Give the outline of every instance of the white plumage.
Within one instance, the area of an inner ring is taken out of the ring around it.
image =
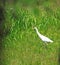
[[[35,26],[34,29],[35,29],[37,34],[42,41],[47,42],[51,42],[52,44],[53,41],[47,37],[42,35],[42,34],[39,33],[37,28]]]

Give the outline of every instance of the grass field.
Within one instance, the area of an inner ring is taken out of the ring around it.
[[[8,30],[7,35],[2,39],[3,47],[1,54],[0,53],[1,58],[0,65],[58,65],[60,64],[59,60],[60,56],[59,54],[60,54],[59,48],[60,38],[60,10],[59,6],[60,8],[59,3],[58,5],[55,1],[49,2],[51,1],[44,1],[43,3],[43,0],[41,6],[39,2],[39,5],[36,5],[36,2],[35,5],[29,5],[31,4],[27,5],[26,4],[22,5],[23,4],[19,5],[19,3],[18,3],[13,6],[6,6],[6,12],[5,14],[6,20],[4,25],[6,30]],[[42,34],[48,37],[54,41],[53,43],[48,43],[48,45],[44,45],[45,43],[40,40],[35,31],[35,30],[32,29],[33,26],[36,26],[41,34]],[[27,1],[29,0],[25,0]]]

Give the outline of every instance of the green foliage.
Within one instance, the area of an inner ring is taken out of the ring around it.
[[[15,5],[12,7],[7,6],[6,9],[6,20],[5,27],[7,30],[8,28],[10,32],[9,35],[6,36],[3,41],[4,43],[4,52],[2,54],[4,62],[3,65],[58,65],[58,48],[60,40],[60,29],[59,31],[60,27],[60,8],[58,7],[55,9],[53,9],[49,6],[51,6],[51,3],[49,1],[51,0],[44,0],[44,1],[43,5],[42,3],[43,6],[40,5],[35,7],[27,6],[27,7]],[[54,41],[52,44],[48,43],[48,45],[45,45],[45,43],[41,41],[34,30],[32,29],[35,25],[41,33],[41,34],[45,35],[50,38]],[[28,3],[29,5],[30,1],[26,0],[27,5]],[[37,1],[32,0],[34,1],[31,0],[32,3],[33,1],[35,2]],[[20,0],[23,1],[25,2],[24,0]],[[43,0],[40,0],[42,1],[43,1]]]

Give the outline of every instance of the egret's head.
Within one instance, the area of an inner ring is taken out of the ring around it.
[[[34,27],[35,30],[38,31],[37,27]]]

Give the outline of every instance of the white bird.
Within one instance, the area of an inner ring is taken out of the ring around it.
[[[51,42],[52,44],[53,41],[47,37],[42,35],[42,33],[41,35],[36,27],[33,28],[35,29],[37,34],[42,41],[45,42]]]

